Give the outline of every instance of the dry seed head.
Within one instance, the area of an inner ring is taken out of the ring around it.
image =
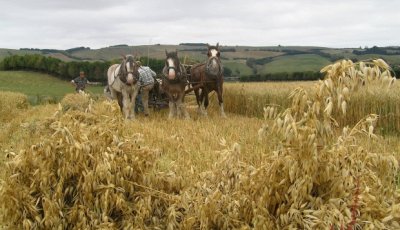
[[[364,69],[365,67],[365,63],[361,61],[362,62],[359,62],[360,69]]]
[[[373,135],[374,127],[375,126],[371,125],[369,127],[368,133],[369,137],[372,137]]]
[[[347,107],[347,103],[344,99],[343,102],[341,104],[341,108],[343,115],[346,115]]]
[[[321,69],[320,72],[323,73],[327,72],[327,71],[332,69],[332,64],[330,65],[328,65]]]
[[[333,109],[333,103],[330,101],[327,105],[324,111],[328,117],[330,117]]]
[[[323,96],[323,94],[325,87],[325,83],[320,83],[319,86],[319,96]]]
[[[258,131],[258,140],[261,141],[262,141],[264,136],[265,136],[266,131],[268,127],[268,125],[264,124],[262,126]]]
[[[348,132],[349,130],[348,126],[347,126],[343,128],[342,135],[343,137],[347,137],[348,136]]]
[[[220,145],[224,147],[228,146],[227,145],[227,142],[225,138],[221,138],[219,142]]]
[[[392,78],[389,83],[389,87],[391,87],[395,84],[396,80],[396,77],[392,77]]]
[[[332,78],[327,78],[329,79],[324,80],[324,83],[329,90],[333,90],[333,83],[331,79]]]
[[[274,107],[273,107],[271,107],[269,111],[269,118],[271,119],[275,118],[273,117],[275,109]]]
[[[320,102],[319,101],[315,101],[313,104],[313,112],[317,115],[321,114],[320,113]]]
[[[346,87],[345,86],[342,90],[342,94],[343,94],[345,98],[349,98],[349,89]]]
[[[341,94],[339,94],[337,99],[338,101],[337,107],[340,108],[343,100],[343,95]]]
[[[384,60],[380,59],[375,59],[377,60],[373,60],[373,63],[378,67],[380,67],[384,69],[391,69],[391,68]]]
[[[308,145],[311,146],[314,144],[316,136],[314,132],[313,134],[309,135],[308,138]]]
[[[266,121],[269,117],[269,112],[271,108],[270,107],[269,105],[266,109],[265,107],[263,108],[264,112],[264,118]]]
[[[277,118],[276,122],[279,130],[280,129],[283,127],[284,123],[282,119],[281,118]]]

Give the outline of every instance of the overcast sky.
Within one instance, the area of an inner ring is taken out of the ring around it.
[[[66,49],[81,46],[97,48],[120,44],[137,45],[158,44],[177,44],[185,42],[196,42],[217,43],[228,45],[271,46],[307,45],[331,47],[400,46],[400,1],[396,0],[272,0],[202,0],[198,1],[182,0],[121,0],[117,1],[103,0],[0,0],[0,48],[39,48]]]

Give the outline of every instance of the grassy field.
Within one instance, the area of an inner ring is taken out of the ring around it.
[[[51,228],[64,227],[117,229],[121,228],[200,229],[277,229],[326,229],[352,226],[353,221],[362,228],[398,229],[397,219],[392,217],[399,215],[398,166],[400,147],[399,137],[388,132],[374,139],[369,130],[374,125],[379,134],[380,125],[399,125],[400,87],[396,85],[389,90],[386,85],[374,82],[351,92],[347,113],[352,120],[341,120],[340,108],[335,107],[331,113],[337,124],[326,115],[329,107],[325,102],[334,99],[336,105],[335,92],[343,90],[337,86],[337,90],[322,89],[318,82],[275,83],[225,83],[225,103],[228,119],[220,118],[215,94],[211,95],[211,104],[208,117],[198,116],[195,106],[187,106],[192,120],[167,119],[167,110],[153,111],[148,118],[140,114],[132,121],[123,121],[117,104],[100,98],[94,101],[80,94],[68,94],[59,104],[15,107],[11,109],[0,107],[0,114],[12,113],[0,126],[0,157],[3,162],[13,162],[1,165],[3,182],[0,188],[1,215],[3,223],[13,224],[17,228]],[[23,101],[24,95],[11,95],[0,92],[0,102]],[[264,118],[264,108],[271,105],[283,114]],[[288,95],[301,85],[306,91],[296,91],[301,101],[292,104]],[[372,110],[379,114],[385,123],[376,123],[366,116]],[[309,110],[317,101],[321,106],[321,113]],[[68,104],[87,100],[81,107],[73,108]],[[360,127],[353,126],[356,119],[361,119]],[[314,95],[318,91],[324,92],[323,97]],[[396,120],[384,120],[389,116]]]
[[[228,68],[231,69],[232,73],[232,75],[238,75],[236,74],[240,73],[240,75],[251,75],[252,73],[252,69],[248,67],[245,63],[245,61],[235,61],[237,62],[229,61],[223,61],[223,65]]]
[[[273,61],[264,65],[260,68],[258,72],[263,74],[268,73],[286,72],[307,71],[316,71],[320,70],[324,66],[330,64],[329,60],[318,55],[310,54],[302,54],[300,55],[293,55],[280,57],[276,57]]]
[[[74,86],[70,84],[70,82],[60,80],[52,76],[40,73],[25,71],[0,71],[0,91],[6,91],[19,92],[23,93],[27,95],[31,104],[38,104],[44,101],[55,102],[59,101],[68,93],[74,92]],[[87,92],[95,94],[102,94],[104,88],[100,86],[88,86]]]

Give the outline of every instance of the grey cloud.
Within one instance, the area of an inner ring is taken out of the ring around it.
[[[217,1],[205,0],[200,2],[179,0],[161,1],[149,0],[145,1],[123,0],[118,1],[72,0],[68,1],[52,0],[18,0],[8,1],[0,0],[0,7],[5,10],[0,16],[0,28],[2,32],[0,39],[0,47],[9,48],[31,47],[64,49],[79,46],[88,46],[94,48],[123,43],[134,45],[153,43],[174,44],[182,42],[219,42],[230,45],[308,45],[338,47],[351,47],[379,45],[398,45],[400,20],[396,11],[400,6],[399,1],[357,0],[352,1],[344,0],[331,1],[319,0],[292,0],[280,1],[246,0]]]

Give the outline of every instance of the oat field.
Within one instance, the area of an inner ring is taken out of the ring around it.
[[[399,96],[400,90],[383,61],[376,61],[357,63],[342,61],[324,68],[327,77],[321,82],[295,83],[225,84],[225,103],[228,119],[220,118],[214,94],[208,117],[198,117],[192,97],[187,100],[191,120],[167,120],[167,111],[155,111],[148,117],[139,114],[136,120],[130,121],[123,120],[117,104],[103,99],[95,99],[87,95],[67,94],[59,104],[30,106],[26,96],[18,93],[0,92],[0,148],[2,163],[0,196],[1,204],[0,215],[4,228],[74,229],[400,229],[399,153],[400,147],[398,133]]]

